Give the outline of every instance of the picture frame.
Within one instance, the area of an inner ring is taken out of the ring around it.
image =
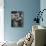
[[[23,27],[24,21],[24,15],[23,11],[11,11],[11,27]]]

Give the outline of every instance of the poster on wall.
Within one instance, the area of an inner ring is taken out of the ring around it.
[[[11,27],[23,27],[24,21],[24,15],[23,11],[11,11]]]

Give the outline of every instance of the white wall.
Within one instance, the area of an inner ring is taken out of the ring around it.
[[[4,7],[3,9],[4,4],[4,0],[0,0],[0,42],[4,41]]]
[[[46,0],[40,0],[40,7],[41,11],[44,9],[46,9]],[[42,25],[46,27],[46,11],[44,11],[43,14],[42,18],[43,16],[43,22],[39,23]]]

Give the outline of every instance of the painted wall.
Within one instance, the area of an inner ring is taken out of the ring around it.
[[[4,23],[4,27],[5,29],[4,30],[5,40],[10,41],[17,41],[21,38],[25,36],[30,30],[31,32],[32,25],[32,21],[35,16],[36,18],[36,16],[35,12],[39,11],[40,7],[40,0],[5,0],[4,3],[5,1],[4,5],[5,5],[4,9],[5,7],[4,12],[4,21],[5,19]],[[19,11],[19,10],[24,12],[24,27],[20,28],[14,27],[16,28],[12,28],[11,25],[11,12],[12,10],[16,10]]]

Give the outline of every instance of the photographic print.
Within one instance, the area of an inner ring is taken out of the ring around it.
[[[11,11],[11,27],[23,27],[23,22],[24,24],[23,19],[24,21],[24,15],[23,11]]]

